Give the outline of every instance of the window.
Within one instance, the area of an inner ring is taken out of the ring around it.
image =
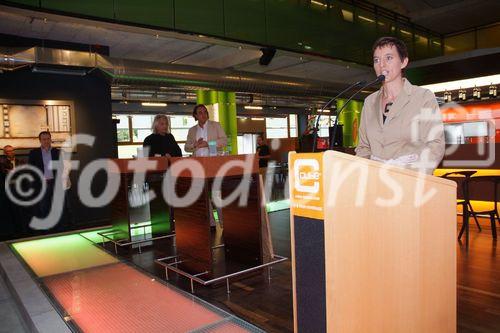
[[[143,142],[146,137],[152,133],[151,127],[154,117],[153,115],[132,115],[132,126],[133,138],[133,142]]]
[[[118,145],[118,158],[122,159],[125,158],[132,158],[137,157],[138,153],[138,149],[142,149],[142,144],[140,145]]]
[[[292,137],[297,137],[297,115],[293,114],[292,114],[290,115],[289,116],[289,136]]]
[[[117,125],[117,141],[120,142],[130,142],[130,137],[129,116],[123,115],[119,115],[121,116],[116,116],[114,117],[120,121]]]
[[[192,126],[196,125],[196,120],[191,116],[172,116],[169,118],[170,122],[171,132],[174,137],[177,141],[186,141],[188,131]]]
[[[237,136],[237,140],[238,154],[254,154],[256,151],[257,146],[256,143],[258,134],[253,134],[245,133],[247,134],[239,135]]]
[[[335,121],[335,116],[321,116],[320,118],[319,127],[319,131],[318,136],[321,137],[329,137],[329,127],[333,126],[333,125]]]
[[[288,120],[285,116],[285,118],[266,118],[266,137],[269,138],[287,138],[288,136]]]

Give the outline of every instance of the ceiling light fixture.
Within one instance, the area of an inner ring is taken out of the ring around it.
[[[244,109],[251,110],[261,110],[264,108],[261,106],[244,106]]]
[[[313,4],[324,7],[327,7],[327,4],[317,1],[313,0],[311,0],[311,4]]]
[[[374,20],[360,15],[358,15],[358,19],[359,19],[372,23],[376,22]]]
[[[142,102],[141,105],[144,106],[161,107],[166,107],[167,105],[167,103],[153,102]]]

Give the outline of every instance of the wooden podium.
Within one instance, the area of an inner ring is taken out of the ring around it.
[[[291,153],[289,157],[294,318],[294,332],[427,332],[456,332],[456,184],[451,181],[333,151],[323,153],[299,154]]]
[[[212,185],[217,178],[217,173],[229,163],[236,162],[244,162],[246,155],[234,156],[171,158],[171,174],[176,179],[175,192],[179,198],[184,197],[189,191],[197,188],[201,193],[194,202],[186,206],[175,206],[176,239],[177,253],[182,262],[178,267],[190,274],[209,279],[217,277],[218,273],[224,274],[228,272],[217,272],[213,251],[212,234],[210,226],[210,216],[216,207],[210,205]],[[223,224],[223,234],[225,258],[244,266],[255,266],[262,263],[261,227],[261,198],[257,159],[254,158],[250,168],[232,167],[225,172],[221,180],[220,197],[225,200],[236,188],[247,175],[250,189],[247,204],[240,207],[237,200],[222,208]],[[198,165],[200,173],[193,173],[185,167],[194,164]]]

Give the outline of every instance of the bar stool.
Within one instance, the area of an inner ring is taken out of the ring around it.
[[[488,215],[490,219],[491,228],[492,232],[492,236],[495,240],[497,238],[496,225],[497,220],[500,224],[500,217],[498,211],[498,185],[500,182],[500,176],[478,176],[470,178],[470,181],[478,182],[482,181],[486,181],[491,182],[493,186],[494,200],[494,206],[492,210],[476,211],[475,214],[481,214]]]
[[[469,238],[469,221],[470,215],[472,215],[480,232],[481,230],[480,225],[470,202],[469,191],[469,182],[471,178],[477,171],[471,170],[469,171],[464,171],[450,172],[445,174],[440,177],[445,178],[450,178],[456,181],[455,177],[448,177],[451,175],[457,175],[462,176],[465,178],[462,183],[463,200],[457,200],[457,204],[462,206],[463,217],[463,221],[461,229],[459,233],[458,240],[460,240],[465,230],[466,243],[468,246]]]

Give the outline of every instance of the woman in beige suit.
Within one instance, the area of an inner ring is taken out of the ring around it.
[[[216,146],[216,150],[221,151],[227,144],[227,137],[224,131],[218,122],[209,120],[209,116],[207,108],[202,104],[197,104],[193,110],[193,117],[197,120],[198,124],[189,129],[185,146],[185,152],[193,152],[193,156],[209,156],[209,145],[212,141]]]
[[[405,68],[408,64],[408,53],[405,44],[401,41],[392,37],[383,37],[376,41],[373,47],[373,64],[376,75],[385,75],[385,80],[380,89],[366,98],[363,107],[359,132],[359,143],[356,149],[356,155],[391,164],[419,170],[426,173],[431,174],[443,158],[445,149],[444,132],[441,113],[434,94],[429,90],[412,85],[403,75]]]

